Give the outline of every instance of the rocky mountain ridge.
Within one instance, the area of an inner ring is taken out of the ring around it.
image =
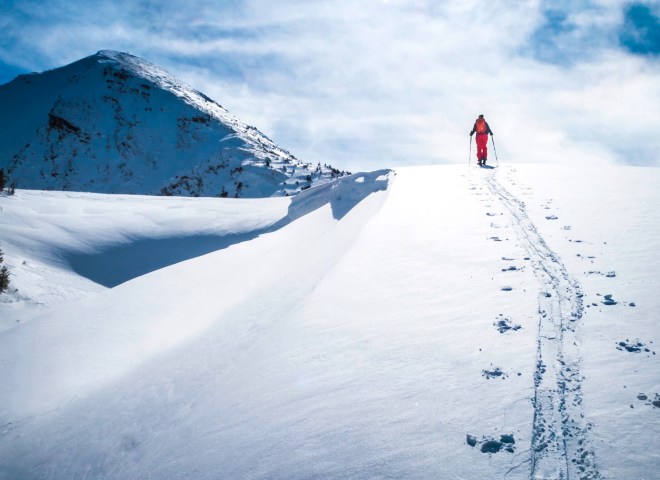
[[[346,174],[330,166],[314,165],[300,161],[256,129],[241,121],[212,99],[182,82],[160,67],[127,53],[104,50],[66,66],[41,73],[22,75],[0,87],[0,118],[5,126],[0,132],[0,165],[18,188],[160,195],[243,197],[260,197],[290,195]]]

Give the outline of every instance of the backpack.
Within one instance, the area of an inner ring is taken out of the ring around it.
[[[486,122],[484,118],[480,118],[476,120],[475,125],[475,132],[478,134],[488,133],[487,132]]]

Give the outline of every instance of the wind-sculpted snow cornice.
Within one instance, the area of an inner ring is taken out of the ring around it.
[[[307,214],[327,204],[331,206],[334,218],[339,220],[364,199],[373,193],[387,189],[395,174],[394,170],[386,169],[369,172],[365,172],[353,174],[303,192],[296,196],[289,207],[288,215],[283,221],[290,222]]]

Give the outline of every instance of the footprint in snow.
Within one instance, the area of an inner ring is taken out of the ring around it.
[[[660,408],[660,394],[656,393],[655,393],[653,398],[651,400],[650,396],[644,393],[641,393],[637,395],[637,399],[644,402],[645,405],[651,406],[654,408]],[[631,408],[635,408],[634,407],[631,403]]]
[[[587,256],[580,254],[582,253],[577,253],[576,256],[577,257],[585,259],[592,260],[591,263],[595,263],[592,261],[598,257],[591,255],[587,255]]]
[[[591,270],[591,271],[586,272],[587,275],[600,275],[604,276],[608,278],[614,278],[616,277],[616,273],[615,271],[611,271],[604,273],[605,272]]]
[[[522,329],[521,325],[515,324],[507,317],[496,320],[493,324],[500,333],[504,333],[510,331],[516,331]]]
[[[506,268],[503,268],[502,270],[503,272],[512,271],[518,271],[523,269],[516,267],[518,266],[510,266]]]
[[[619,302],[615,301],[612,297],[614,296],[611,294],[608,294],[604,295],[602,303],[609,306],[615,305]]]
[[[499,441],[492,437],[486,436],[482,436],[482,440],[478,440],[476,436],[470,434],[466,434],[466,443],[472,447],[479,447],[479,450],[483,453],[492,454],[497,453],[503,450],[509,453],[515,453],[515,439],[513,434],[506,434],[500,435]]]
[[[545,217],[548,220],[556,220],[559,218],[555,215],[550,215]]]
[[[599,293],[595,294],[600,297],[601,296],[603,297],[602,304],[608,306],[612,306],[620,303],[614,299],[612,294],[608,294],[602,295]],[[625,306],[636,307],[636,302],[621,302]],[[609,273],[605,275],[609,277],[617,275],[613,272],[609,272]],[[593,306],[597,306],[599,304],[592,303]]]
[[[494,367],[494,369],[491,363],[491,368],[489,369],[483,369],[482,372],[482,377],[483,375],[486,379],[497,378],[506,379],[509,375],[502,371],[500,367]]]
[[[651,349],[638,339],[631,341],[627,339],[623,341],[616,342],[616,348],[621,351],[626,351],[632,353],[640,353],[645,352],[656,356],[656,352],[651,350]]]

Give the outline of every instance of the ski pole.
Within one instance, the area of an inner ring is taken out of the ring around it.
[[[497,164],[499,167],[499,162],[498,158],[494,141],[494,137],[491,133],[491,140],[493,145],[493,149],[495,154]]]
[[[472,137],[470,134],[469,143],[469,152],[468,161],[468,165],[470,165],[471,155],[471,143]]]

